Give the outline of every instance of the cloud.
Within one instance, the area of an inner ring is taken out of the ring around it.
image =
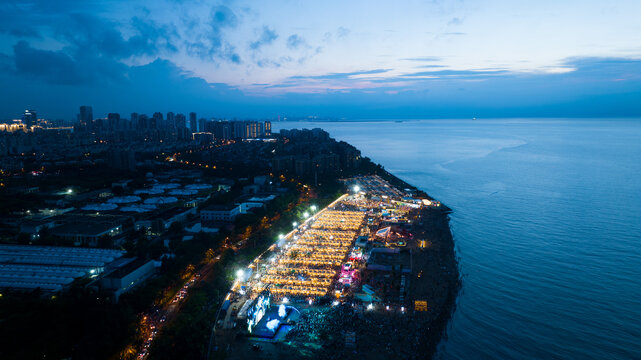
[[[434,56],[425,56],[421,57],[405,58],[399,59],[404,61],[423,62],[434,62],[443,61],[443,58]]]
[[[447,25],[450,26],[457,25],[461,25],[463,23],[463,19],[457,17],[453,17],[448,23]]]
[[[300,36],[296,34],[292,34],[294,35],[289,36],[287,40],[287,47],[291,49],[298,49],[302,47],[306,47],[308,46],[305,40]]]
[[[208,27],[204,35],[197,34],[195,41],[185,41],[188,54],[197,56],[204,60],[215,60],[215,59],[228,61],[237,64],[241,64],[241,58],[232,44],[225,40],[224,35],[225,30],[235,28],[238,24],[239,20],[235,13],[227,6],[220,5],[212,7],[209,18]],[[198,22],[192,22],[190,26],[193,31],[198,31]]]
[[[497,69],[487,70],[455,70],[446,69],[442,70],[429,70],[418,72],[399,75],[402,77],[424,77],[428,76],[435,77],[452,77],[471,78],[475,78],[481,76],[495,76],[508,74],[508,71],[504,70]]]
[[[211,23],[214,28],[218,27],[222,28],[223,27],[235,27],[238,23],[238,19],[234,12],[230,8],[226,6],[216,6],[212,8],[211,17]]]
[[[338,28],[336,33],[338,38],[344,38],[348,36],[350,34],[350,30],[342,26]]]
[[[381,74],[390,71],[390,69],[374,69],[372,70],[367,70],[351,72],[337,73],[331,73],[323,75],[309,76],[293,76],[288,79],[347,79],[355,76],[364,75],[368,75]]]
[[[120,63],[88,55],[75,58],[61,51],[57,51],[41,50],[31,47],[29,43],[23,40],[14,45],[14,52],[15,72],[21,75],[42,80],[49,83],[68,85],[76,85],[94,82],[99,77],[105,80],[115,80],[122,79],[125,66]]]
[[[272,29],[266,26],[263,26],[261,34],[258,40],[255,41],[250,44],[250,48],[253,50],[257,50],[261,47],[265,45],[268,45],[272,43],[278,38],[278,34]]]
[[[177,47],[172,43],[171,34],[176,33],[166,26],[160,26],[150,20],[144,20],[138,17],[131,18],[130,24],[135,34],[125,39],[115,23],[89,14],[75,13],[65,17],[65,21],[58,23],[54,29],[55,36],[60,40],[75,48],[76,51],[84,53],[93,53],[97,56],[107,56],[122,59],[138,55],[156,55],[162,51],[175,52]]]

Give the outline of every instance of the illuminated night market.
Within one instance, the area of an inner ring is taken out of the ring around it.
[[[417,352],[409,350],[423,346],[431,346],[426,336],[437,312],[431,310],[445,303],[449,294],[438,285],[444,277],[457,277],[458,273],[441,262],[440,251],[429,239],[438,237],[438,226],[430,226],[431,215],[447,211],[439,202],[400,190],[378,176],[372,175],[343,180],[348,191],[322,210],[313,206],[304,214],[305,222],[292,224],[293,230],[286,234],[281,234],[272,246],[247,266],[236,271],[236,278],[217,316],[213,339],[215,348],[224,350],[231,359],[254,358],[356,358],[362,353],[371,358],[387,358],[392,355],[402,358],[414,358]]]

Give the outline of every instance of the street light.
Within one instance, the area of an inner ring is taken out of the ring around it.
[[[68,190],[67,188],[67,194],[72,194],[73,193],[73,189],[69,188]]]
[[[360,186],[356,185],[353,187],[353,191],[356,193],[360,192],[361,189]]]
[[[317,206],[315,205],[313,205],[310,207],[311,211],[316,211],[317,210]]]
[[[278,237],[279,239],[283,239],[284,237],[284,235],[283,234],[279,234]]]
[[[308,212],[304,212],[303,215],[304,218],[309,218],[310,214]]]
[[[292,224],[294,228],[298,226],[298,223],[297,222],[293,222]]]
[[[241,279],[244,275],[244,271],[242,269],[238,269],[240,270],[237,270],[236,275],[238,279]]]

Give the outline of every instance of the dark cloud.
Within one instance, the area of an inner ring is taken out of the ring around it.
[[[148,20],[144,20],[138,17],[133,17],[130,24],[136,33],[126,40],[117,28],[117,24],[89,14],[77,13],[68,16],[66,20],[55,27],[55,34],[61,40],[77,48],[81,52],[92,52],[98,55],[110,56],[122,59],[137,55],[155,55],[164,50],[171,52],[176,50],[171,40],[171,35],[176,33],[165,26],[160,26]]]
[[[255,41],[250,44],[250,48],[253,50],[257,50],[261,47],[272,43],[278,38],[278,34],[272,29],[266,26],[263,26],[261,34],[258,40]]]
[[[287,47],[291,49],[298,49],[302,47],[307,47],[307,45],[304,39],[300,36],[296,34],[292,34],[294,35],[289,36],[287,40]]]
[[[91,83],[100,78],[103,80],[114,80],[121,79],[126,67],[123,64],[116,62],[94,57],[90,55],[83,55],[75,58],[61,51],[53,51],[34,49],[30,44],[23,40],[17,43],[14,47],[14,64],[16,73],[27,77],[41,80],[50,83],[68,85],[74,85]]]
[[[198,35],[196,41],[186,42],[186,48],[188,53],[199,57],[206,60],[223,60],[238,64],[242,62],[240,56],[236,51],[235,47],[225,40],[224,35],[224,31],[235,28],[238,23],[238,17],[229,7],[220,5],[212,7],[210,15],[207,33]],[[196,21],[191,23],[192,30],[197,31],[199,25]]]

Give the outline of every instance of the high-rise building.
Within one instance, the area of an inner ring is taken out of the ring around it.
[[[109,113],[107,117],[108,127],[111,130],[120,130],[121,126],[120,121],[120,115],[117,113]]]
[[[80,106],[80,111],[78,119],[81,125],[86,125],[92,122],[93,118],[92,106]]]
[[[23,115],[23,123],[28,127],[30,127],[37,124],[37,115],[35,111],[33,110],[25,110],[24,114]]]
[[[206,131],[205,128],[205,127],[207,120],[204,118],[202,118],[198,120],[198,132],[202,132]]]
[[[136,129],[140,127],[138,125],[139,119],[139,114],[135,112],[132,112],[130,116],[130,126],[132,129]]]
[[[178,113],[180,114],[176,114],[175,119],[175,127],[178,129],[185,129],[186,127],[186,118],[184,114]]]
[[[163,118],[163,114],[160,112],[155,112],[153,115],[153,122],[155,126],[153,127],[156,129],[160,128],[164,128]]]
[[[197,121],[197,115],[195,112],[191,112],[189,115],[189,124],[191,132],[198,132]]]
[[[138,116],[138,128],[144,130],[146,130],[150,128],[150,120],[148,116],[144,114],[142,114]]]
[[[168,112],[166,115],[166,122],[167,126],[171,128],[175,128],[176,127],[175,120],[175,114],[172,112]]]
[[[264,135],[267,136],[271,136],[271,122],[269,121],[265,121],[264,124]]]
[[[243,139],[247,137],[247,128],[245,122],[239,121],[234,121],[232,122],[233,126],[232,133],[233,138],[241,138]]]

